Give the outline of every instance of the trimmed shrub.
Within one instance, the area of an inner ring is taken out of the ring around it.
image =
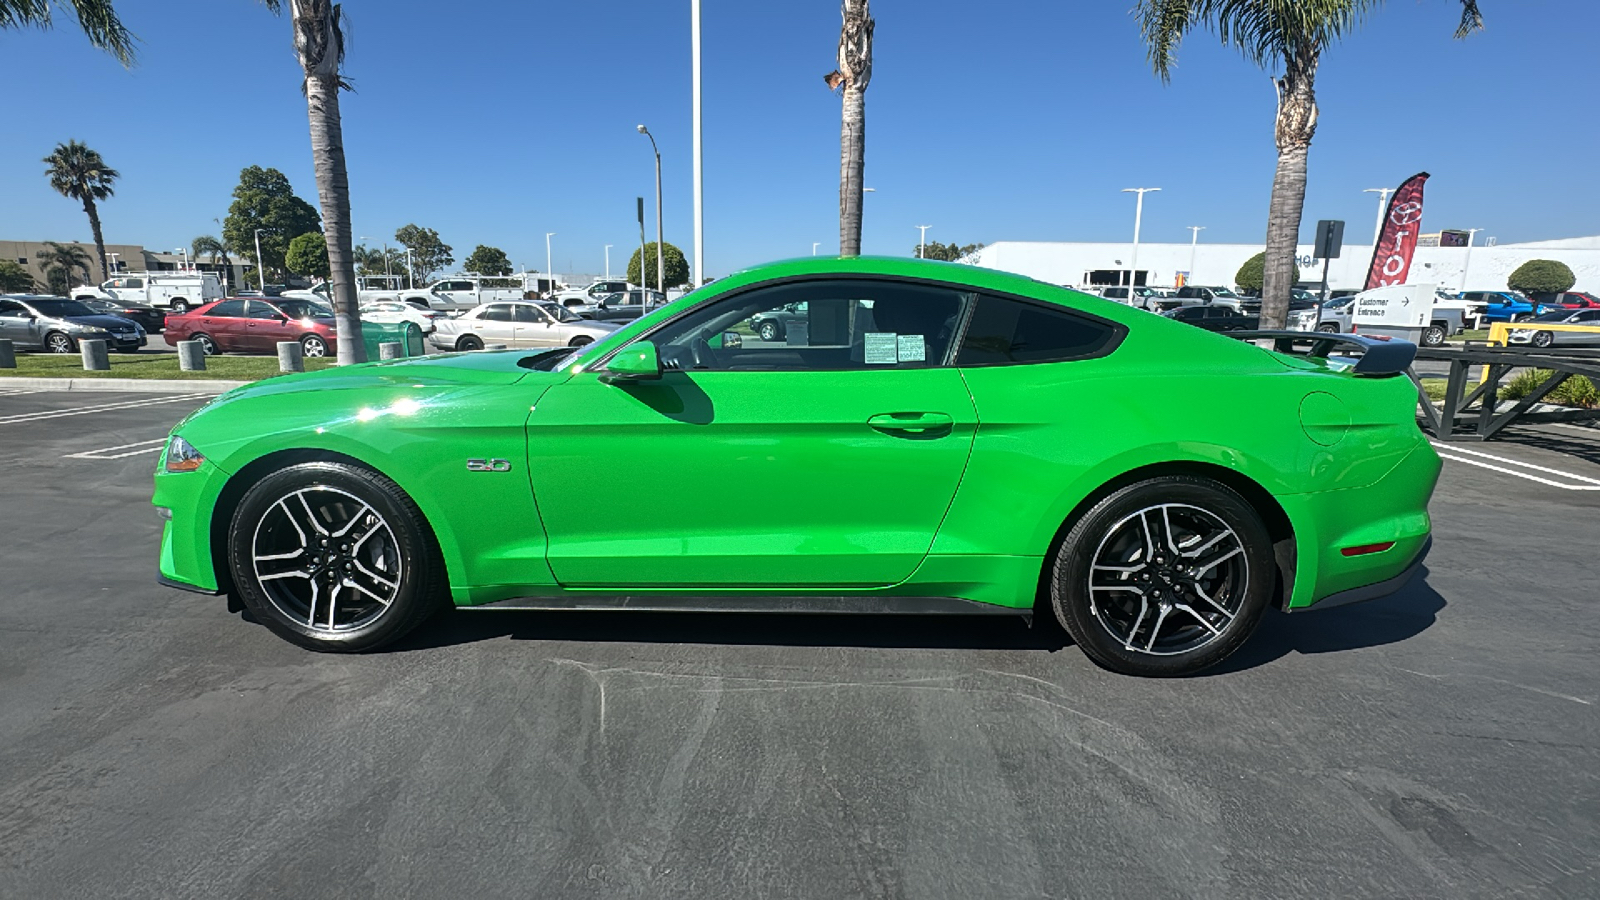
[[[1507,284],[1509,289],[1519,291],[1531,295],[1537,293],[1558,293],[1570,290],[1575,285],[1575,275],[1566,264],[1553,260],[1534,259],[1522,264],[1508,277]]]

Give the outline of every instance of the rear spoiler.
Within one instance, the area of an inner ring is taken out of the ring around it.
[[[1401,340],[1355,334],[1342,334],[1318,332],[1262,330],[1224,332],[1226,336],[1250,341],[1271,339],[1275,352],[1321,358],[1334,358],[1335,349],[1345,350],[1338,355],[1354,363],[1354,374],[1366,376],[1383,376],[1403,373],[1410,367],[1417,353],[1417,345]],[[1310,344],[1309,350],[1302,353],[1296,353],[1296,344]]]

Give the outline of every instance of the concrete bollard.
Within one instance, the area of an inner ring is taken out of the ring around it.
[[[403,358],[404,354],[404,349],[402,344],[398,342],[379,342],[378,347],[380,360],[390,360]]]
[[[78,341],[84,371],[109,371],[111,367],[109,361],[107,342],[101,339],[83,339]]]
[[[16,364],[14,342],[8,339],[0,339],[0,369],[12,369],[16,368]]]
[[[179,362],[181,371],[204,371],[206,368],[204,348],[199,341],[178,341],[177,347]]]
[[[303,349],[302,345],[297,341],[284,341],[276,343],[278,360],[281,372],[305,372],[305,367]]]
[[[503,350],[508,349],[508,345],[504,344],[485,344],[482,349],[485,351]]]

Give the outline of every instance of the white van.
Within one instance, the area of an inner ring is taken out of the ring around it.
[[[217,275],[210,273],[133,273],[119,276],[103,282],[98,288],[86,287],[75,288],[70,294],[73,299],[104,299],[148,304],[180,314],[188,310],[224,298],[224,292]]]

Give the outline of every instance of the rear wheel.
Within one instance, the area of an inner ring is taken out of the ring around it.
[[[377,473],[343,464],[315,462],[288,467],[267,476],[245,493],[233,517],[228,542],[228,563],[243,604],[275,633],[301,646],[323,651],[350,652],[371,649],[397,639],[446,604],[442,563],[418,508],[396,484]]]
[[[478,336],[468,334],[461,337],[457,342],[456,349],[463,351],[472,351],[481,350],[484,346],[482,341]]]
[[[304,356],[310,358],[320,358],[328,355],[328,345],[324,339],[315,335],[306,335],[300,341]]]
[[[1444,326],[1434,324],[1425,329],[1422,338],[1423,345],[1429,347],[1436,347],[1444,344],[1447,336]]]
[[[73,353],[77,350],[76,342],[67,334],[60,332],[50,332],[45,338],[43,343],[47,352],[61,354]]]
[[[220,349],[213,338],[204,333],[195,333],[190,336],[189,340],[199,343],[203,354],[207,356],[212,356],[220,354]]]
[[[182,315],[187,312],[190,307],[186,300],[179,298],[175,298],[170,301],[170,307],[173,313]]]
[[[1253,632],[1268,602],[1275,580],[1270,538],[1256,513],[1240,495],[1220,483],[1194,476],[1165,476],[1126,486],[1100,501],[1074,525],[1053,559],[1050,599],[1057,618],[1083,651],[1096,663],[1118,672],[1151,677],[1188,675],[1216,664],[1234,652]]]

